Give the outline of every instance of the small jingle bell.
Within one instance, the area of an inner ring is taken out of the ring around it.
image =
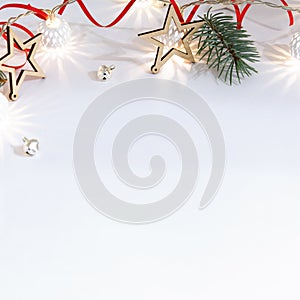
[[[112,72],[115,68],[116,67],[112,65],[108,67],[109,66],[103,65],[101,66],[100,66],[98,70],[97,75],[99,79],[99,80],[104,81],[105,81],[111,78],[112,74]]]
[[[28,155],[29,156],[35,156],[39,150],[39,141],[35,139],[30,139],[30,140],[25,137],[23,139],[24,144],[23,145],[23,149],[24,153]]]

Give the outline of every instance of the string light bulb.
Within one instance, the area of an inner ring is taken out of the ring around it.
[[[71,29],[68,23],[63,19],[58,17],[53,14],[50,14],[48,19],[45,21],[40,23],[38,27],[38,32],[43,34],[41,44],[46,48],[52,48],[52,49],[65,47],[64,46],[70,41],[71,35]]]

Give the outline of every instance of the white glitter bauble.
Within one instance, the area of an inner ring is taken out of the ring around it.
[[[300,33],[298,32],[297,32],[293,34],[290,44],[290,48],[291,54],[294,58],[299,59],[300,59]]]
[[[38,31],[38,32],[43,34],[42,37],[42,44],[44,47],[51,48],[59,48],[63,47],[70,41],[71,35],[71,29],[68,23],[63,19],[57,17],[51,18],[49,16],[48,20],[45,21],[39,24]]]

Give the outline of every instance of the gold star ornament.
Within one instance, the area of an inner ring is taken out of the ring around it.
[[[36,35],[24,42],[20,41],[20,39],[16,36],[11,27],[8,27],[6,32],[7,36],[7,53],[0,58],[0,71],[7,72],[8,74],[8,79],[10,90],[9,96],[10,100],[14,101],[18,99],[18,93],[21,86],[26,76],[32,76],[42,78],[46,78],[42,70],[35,60],[34,57],[36,53],[37,48],[42,36],[40,33]],[[27,61],[33,70],[21,69],[18,75],[16,73],[16,69],[13,67],[5,65],[7,61],[14,57],[15,46],[19,50],[25,52]]]
[[[191,62],[195,62],[194,56],[190,47],[190,43],[192,39],[195,32],[202,26],[203,22],[201,21],[197,21],[186,23],[181,23],[180,19],[172,5],[170,5],[165,19],[163,28],[143,33],[141,33],[138,35],[147,41],[158,47],[154,64],[151,68],[152,73],[157,74],[163,65],[174,55],[176,55],[182,58]]]

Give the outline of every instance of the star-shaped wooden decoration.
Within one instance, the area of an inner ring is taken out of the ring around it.
[[[181,23],[179,18],[173,6],[170,5],[165,19],[163,29],[154,30],[149,32],[142,33],[138,35],[153,44],[158,47],[156,56],[154,64],[151,68],[152,73],[156,74],[160,71],[161,67],[174,55],[176,55],[191,62],[195,62],[194,56],[190,47],[190,43],[193,36],[196,31],[202,26],[203,22],[201,21],[197,21],[186,23]],[[173,19],[177,31],[182,34],[179,40],[179,44],[183,47],[176,47],[174,46],[170,49],[164,54],[164,49],[166,45],[163,41],[159,40],[159,37],[166,35],[170,32],[170,27]]]
[[[8,27],[6,32],[7,36],[7,53],[0,58],[0,70],[9,74],[8,80],[10,87],[10,92],[9,96],[10,100],[14,101],[18,99],[18,93],[21,86],[26,76],[32,76],[36,77],[45,78],[45,76],[42,70],[35,60],[34,58],[37,48],[42,36],[41,34],[38,34],[24,42],[20,41],[20,39],[16,36],[11,27]],[[16,72],[16,68],[11,67],[4,64],[15,55],[14,52],[15,51],[14,47],[16,47],[20,50],[26,52],[27,56],[27,62],[32,66],[32,70],[22,69],[17,76]]]

